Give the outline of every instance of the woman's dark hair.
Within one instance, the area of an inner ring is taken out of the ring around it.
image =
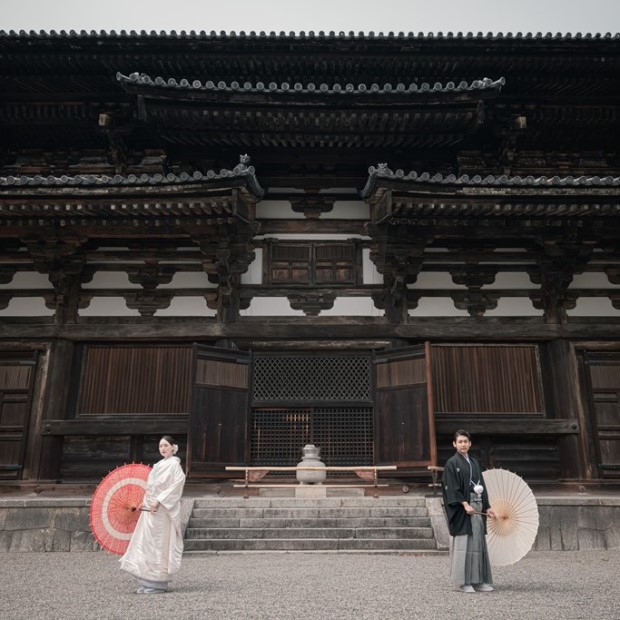
[[[176,441],[169,435],[165,435],[160,438],[166,441],[171,445],[178,445]]]
[[[471,439],[470,434],[466,431],[462,429],[458,429],[454,434],[454,441],[456,441],[459,436],[464,436],[471,441]]]

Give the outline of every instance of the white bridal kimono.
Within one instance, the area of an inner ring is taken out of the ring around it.
[[[142,511],[126,552],[119,560],[121,569],[144,582],[159,584],[165,589],[173,574],[179,571],[183,549],[183,536],[181,528],[181,501],[185,480],[179,457],[171,456],[155,464],[147,479],[147,485],[144,501],[145,505],[150,506],[157,501],[159,505],[156,512]]]

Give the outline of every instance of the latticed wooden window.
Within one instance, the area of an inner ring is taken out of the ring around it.
[[[357,245],[349,243],[330,243],[326,242],[306,243],[278,243],[269,244],[269,249],[266,253],[267,263],[265,271],[268,284],[324,285],[329,284],[354,284],[359,281],[361,270],[361,260],[358,256]]]
[[[308,443],[313,443],[322,449],[321,459],[328,465],[357,465],[372,464],[374,452],[373,433],[373,411],[371,399],[371,359],[368,353],[326,354],[316,352],[305,354],[257,354],[254,359],[254,374],[250,431],[250,460],[253,465],[293,465],[301,460],[301,448]]]
[[[438,345],[432,347],[431,359],[435,413],[473,413],[488,414],[543,413],[543,407],[538,350],[535,345]]]
[[[78,408],[78,414],[144,414],[187,413],[190,407],[192,346],[85,346],[82,367],[82,376]]]

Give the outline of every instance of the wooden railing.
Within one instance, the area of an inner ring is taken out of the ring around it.
[[[378,471],[392,471],[398,468],[394,465],[370,466],[326,466],[322,467],[308,466],[227,466],[225,471],[233,471],[244,472],[244,484],[234,484],[234,487],[246,489],[246,497],[248,489],[253,487],[270,488],[288,488],[304,484],[300,482],[262,483],[261,480],[270,472],[318,471],[327,473],[334,472],[352,472],[367,483],[328,483],[322,486],[330,488],[371,487],[375,488],[388,485],[378,483]]]

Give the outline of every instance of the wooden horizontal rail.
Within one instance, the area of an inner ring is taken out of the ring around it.
[[[441,414],[436,414],[435,423],[436,432],[442,435],[447,434],[452,435],[456,427],[463,428],[476,436],[485,435],[563,435],[579,433],[579,421],[575,419],[550,419],[538,417],[527,417],[516,414],[488,414],[472,416],[459,415],[457,421],[445,417]],[[484,416],[489,416],[485,420]]]
[[[47,436],[54,435],[58,436],[95,435],[144,435],[157,434],[186,435],[188,427],[188,414],[178,414],[157,416],[136,414],[132,416],[124,415],[111,415],[104,418],[81,418],[66,420],[44,420],[42,426],[42,434]]]
[[[226,466],[226,471],[371,471],[396,470],[398,466],[392,465],[387,466],[344,466],[340,467],[336,466],[326,466],[322,467],[312,466],[246,466]]]
[[[233,487],[238,488],[291,488],[291,486],[296,486],[292,483],[288,484],[272,484],[268,483],[264,484],[258,483],[249,483],[247,484],[234,484]],[[319,485],[322,488],[362,488],[371,486],[373,487],[388,487],[388,484],[364,484],[360,483],[354,484],[333,484],[327,483]],[[313,484],[311,488],[316,488],[317,484]],[[308,488],[311,485],[302,485]],[[301,485],[295,485],[300,487]]]

